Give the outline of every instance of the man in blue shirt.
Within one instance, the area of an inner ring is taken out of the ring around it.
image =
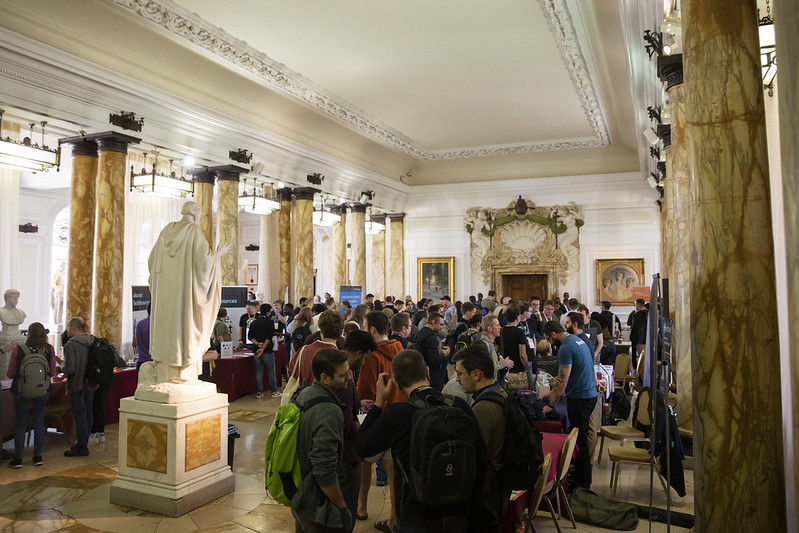
[[[565,391],[567,406],[567,412],[571,428],[578,428],[577,445],[578,449],[575,459],[574,486],[590,488],[592,477],[592,468],[588,441],[589,421],[597,401],[596,377],[593,364],[593,357],[590,349],[579,337],[567,333],[561,324],[552,320],[544,325],[543,334],[552,345],[558,346],[559,375],[548,397],[549,404],[554,405]]]

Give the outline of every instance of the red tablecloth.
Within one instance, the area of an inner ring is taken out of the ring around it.
[[[504,517],[503,530],[504,533],[512,533],[515,529],[515,525],[521,522],[522,517],[529,504],[530,499],[530,495],[529,491],[522,491],[510,499],[510,501]],[[552,454],[550,470],[547,477],[547,482],[554,481],[561,450],[568,436],[567,434],[557,433],[542,433],[542,434],[542,447],[545,458],[548,453]],[[542,505],[547,505],[542,501]]]
[[[124,368],[114,372],[114,382],[112,387],[107,394],[104,403],[105,423],[106,425],[118,423],[119,419],[119,413],[120,399],[133,396],[137,385],[137,373],[135,368]]]
[[[230,403],[247,394],[255,394],[257,390],[255,377],[256,373],[255,361],[253,353],[248,351],[237,352],[230,358],[219,358],[214,361],[215,365],[212,375],[212,379],[220,392],[228,394]],[[275,352],[275,362],[277,384],[278,388],[282,383],[280,369],[286,365],[284,348],[282,343]],[[270,389],[268,374],[265,370],[263,376],[263,390],[268,391]]]

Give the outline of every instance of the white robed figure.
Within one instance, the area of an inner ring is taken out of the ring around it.
[[[154,362],[142,365],[136,399],[173,403],[195,399],[216,393],[214,385],[197,380],[202,368],[202,358],[209,346],[209,340],[221,299],[221,281],[219,257],[230,250],[225,243],[213,253],[198,223],[202,209],[196,202],[188,201],[181,208],[182,220],[168,224],[161,232],[148,259],[150,275],[151,307],[150,352]]]

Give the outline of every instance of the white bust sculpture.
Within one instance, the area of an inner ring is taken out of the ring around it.
[[[210,336],[221,299],[221,285],[219,256],[229,251],[228,245],[221,245],[216,253],[212,252],[198,223],[202,209],[197,203],[189,201],[180,210],[183,217],[180,221],[170,223],[162,230],[149,256],[151,303],[150,352],[154,361],[143,364],[140,370],[139,383],[135,393],[135,399],[167,403],[180,403],[210,396],[216,393],[215,384],[199,381],[197,377],[201,371],[203,354],[208,350]]]
[[[25,338],[20,331],[19,327],[24,321],[26,317],[25,312],[17,308],[20,292],[14,289],[10,289],[4,292],[5,307],[0,308],[0,322],[2,322],[2,330],[0,330],[0,347],[8,343],[24,342]]]

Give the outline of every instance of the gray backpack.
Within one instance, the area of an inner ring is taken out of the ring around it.
[[[44,353],[32,352],[26,344],[18,344],[19,348],[23,355],[20,361],[18,354],[17,365],[17,387],[16,391],[24,398],[29,399],[38,398],[47,393],[50,386],[50,363],[48,358]]]

